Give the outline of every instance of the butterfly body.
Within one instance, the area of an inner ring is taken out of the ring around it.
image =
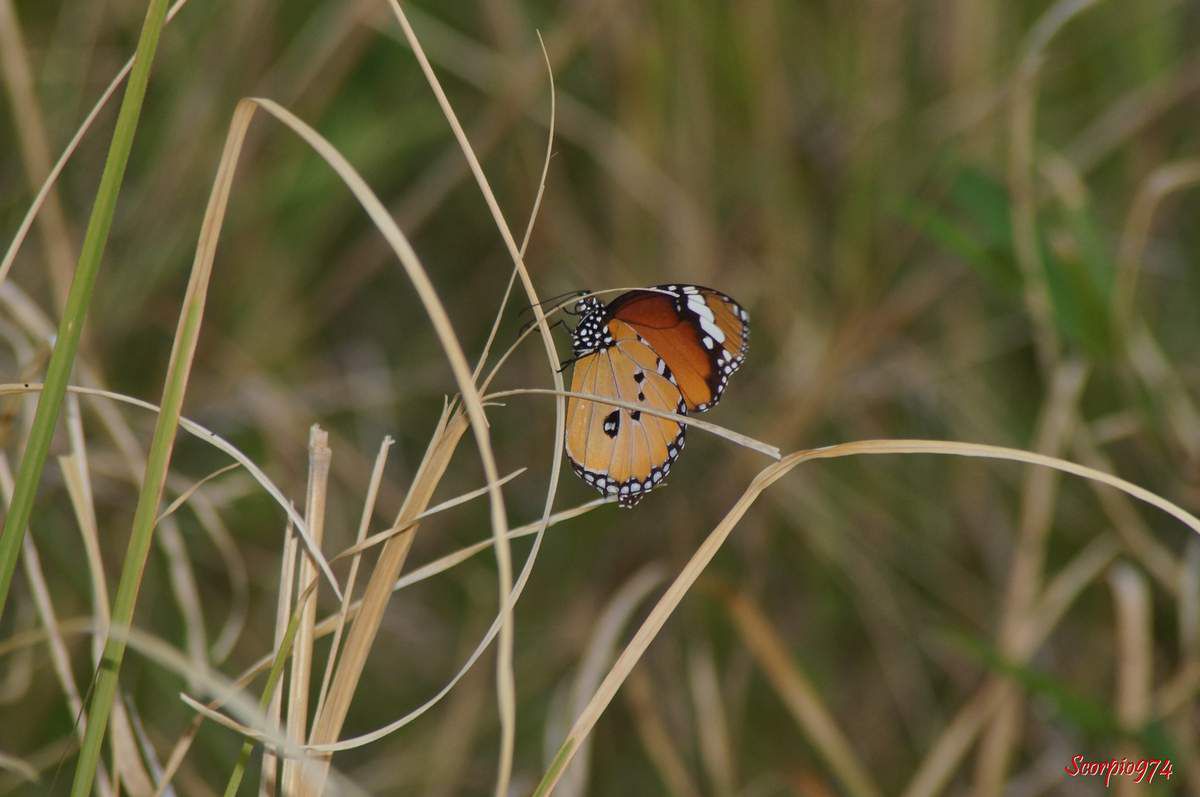
[[[743,364],[748,350],[749,315],[726,294],[700,286],[671,284],[627,292],[606,305],[594,296],[581,299],[574,308],[582,318],[571,334],[575,361],[571,390],[627,402],[631,408],[571,397],[567,412],[567,455],[577,475],[604,495],[616,495],[620,506],[630,507],[663,482],[683,447],[686,428],[682,422],[656,413],[683,415],[707,411],[719,401],[730,376]]]

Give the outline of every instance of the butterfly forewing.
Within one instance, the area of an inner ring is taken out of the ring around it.
[[[712,289],[691,285],[662,285],[653,290],[630,291],[611,303],[607,309],[613,318],[630,324],[668,365],[685,399],[689,412],[703,412],[718,403],[730,377],[744,362],[748,350],[749,314],[730,297]]]

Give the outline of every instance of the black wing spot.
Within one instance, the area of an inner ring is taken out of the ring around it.
[[[615,438],[619,432],[620,418],[620,410],[615,410],[605,417],[602,427],[605,434],[611,438]]]
[[[640,421],[641,411],[631,411],[630,416],[633,421]]]
[[[639,371],[634,374],[634,379],[636,383],[640,384],[645,380],[645,375],[643,371]]]

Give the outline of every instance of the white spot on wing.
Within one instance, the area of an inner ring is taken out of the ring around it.
[[[725,334],[718,325],[714,323],[710,310],[707,318],[701,316],[699,321],[702,329],[707,335],[721,343],[725,342]]]

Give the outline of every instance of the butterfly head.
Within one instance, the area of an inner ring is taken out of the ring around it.
[[[603,311],[604,304],[594,296],[586,296],[576,302],[573,309],[574,313],[580,316],[580,321],[572,333],[572,344],[575,356],[578,357],[601,348],[605,345],[607,334],[605,330],[606,322]]]
[[[595,296],[590,296],[584,291],[585,295],[576,302],[573,307],[573,313],[579,316],[584,317],[603,308],[603,303]]]

